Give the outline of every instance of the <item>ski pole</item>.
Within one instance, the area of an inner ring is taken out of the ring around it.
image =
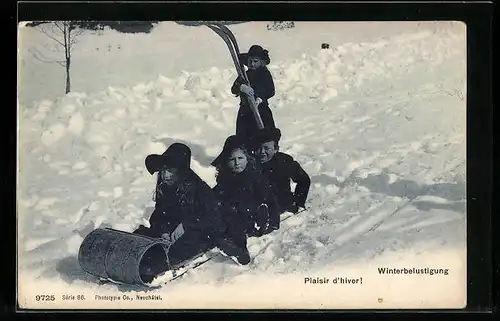
[[[260,130],[264,128],[264,125],[260,114],[258,110],[258,106],[256,101],[253,96],[249,95],[247,95],[247,99],[251,109],[253,113],[257,123],[257,124]]]

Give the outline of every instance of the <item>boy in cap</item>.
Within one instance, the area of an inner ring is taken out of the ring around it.
[[[266,176],[278,200],[281,212],[288,212],[297,213],[300,208],[305,208],[305,202],[307,198],[311,182],[309,177],[297,161],[287,154],[279,151],[279,141],[281,137],[281,131],[277,128],[267,128],[259,131],[255,138],[255,142],[259,145],[255,152],[261,168],[262,173]],[[294,192],[291,191],[291,181],[297,183]]]

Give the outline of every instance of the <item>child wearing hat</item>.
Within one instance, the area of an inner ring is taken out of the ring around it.
[[[253,151],[252,145],[252,138],[257,130],[259,129],[256,120],[247,100],[246,95],[253,96],[258,103],[259,101],[258,109],[265,128],[274,128],[275,124],[272,113],[268,104],[268,100],[275,95],[275,88],[272,75],[266,66],[270,63],[270,58],[267,50],[258,45],[252,45],[247,53],[240,54],[240,61],[248,67],[247,75],[251,86],[246,85],[240,76],[234,82],[231,88],[231,92],[235,95],[240,97],[240,106],[237,117],[236,124],[236,135],[240,136],[246,139],[247,146]]]
[[[297,213],[299,208],[305,208],[305,202],[307,198],[311,182],[309,176],[303,169],[298,162],[294,160],[292,156],[279,151],[279,141],[281,137],[281,131],[277,128],[260,130],[254,141],[259,145],[255,152],[260,164],[261,171],[267,178],[277,198],[281,213],[288,211],[288,212]],[[295,190],[291,192],[291,182],[296,182]]]
[[[233,239],[237,244],[246,249],[246,236],[260,236],[270,233],[279,222],[278,204],[266,178],[259,171],[255,160],[250,154],[241,139],[235,134],[226,139],[222,152],[211,164],[217,169],[216,179],[218,184],[213,189],[219,199],[223,213]]]
[[[224,240],[227,227],[224,223],[218,203],[212,190],[190,167],[191,149],[182,143],[173,143],[162,155],[154,154],[148,155],[145,160],[146,168],[151,175],[158,173],[155,191],[155,208],[149,220],[151,227],[139,226],[134,233],[151,237],[162,238],[171,243],[168,254],[170,266],[178,266],[203,253],[215,247],[231,256],[236,256],[235,247],[230,241]],[[170,268],[166,262],[158,262],[156,257],[150,257],[149,260],[155,268],[147,273],[153,276],[165,271]]]

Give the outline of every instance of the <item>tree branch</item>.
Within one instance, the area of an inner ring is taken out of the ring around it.
[[[56,44],[53,48],[49,48],[45,45],[46,49],[54,53],[64,51],[64,60],[48,57],[42,54],[37,48],[27,50],[39,61],[47,63],[56,63],[64,67],[68,67],[71,57],[72,45],[77,42],[77,37],[83,34],[85,30],[78,28],[72,28],[71,22],[65,21],[59,21],[55,22],[49,22],[50,29],[45,25],[40,25],[37,29]]]
[[[79,28],[78,29],[74,29],[70,31],[70,34],[72,34],[72,38],[70,42],[71,46],[72,45],[76,43],[77,43],[77,38],[83,34],[84,32],[84,30]]]
[[[61,32],[61,33],[65,34],[64,33],[63,27],[65,26],[66,22],[62,22],[62,26],[58,23],[60,22],[55,22],[53,23],[55,27],[56,26]]]
[[[47,63],[56,63],[64,67],[65,67],[65,61],[61,60],[53,59],[46,57],[39,51],[36,49],[28,49],[28,50],[34,57],[36,59],[42,62]]]
[[[64,47],[64,45],[59,39],[55,38],[55,36],[50,35],[46,30],[41,27],[40,26],[39,30],[52,40],[54,41],[60,45]]]
[[[76,43],[77,43],[77,39],[76,39],[78,35],[73,35],[72,39],[71,37],[70,45],[72,45]]]

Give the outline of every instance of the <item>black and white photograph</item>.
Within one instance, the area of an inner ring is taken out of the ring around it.
[[[463,308],[467,302],[466,211],[466,107],[467,69],[466,24],[455,21],[74,21],[22,21],[18,25],[17,296],[20,308],[47,309],[430,309]]]

